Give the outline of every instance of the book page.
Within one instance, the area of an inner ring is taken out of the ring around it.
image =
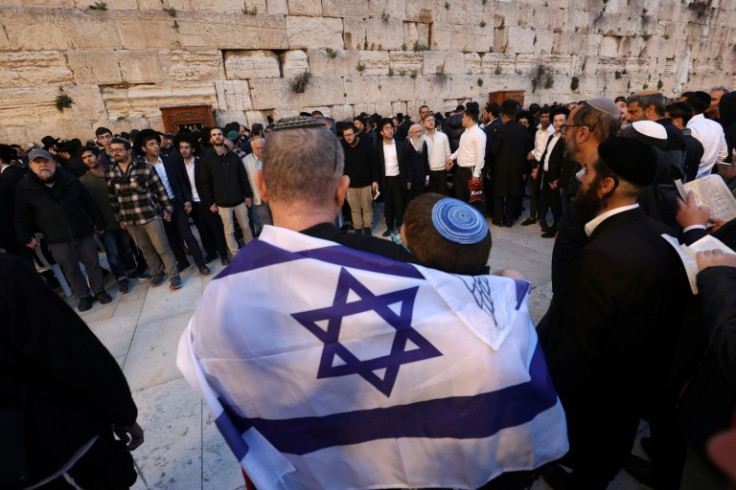
[[[680,186],[682,187],[686,196],[688,192],[692,192],[697,206],[707,206],[711,211],[711,217],[721,219],[727,222],[736,218],[736,199],[726,185],[722,178],[718,175],[713,174],[687,183],[683,185],[678,179],[675,183],[679,195],[681,191]]]
[[[710,235],[705,235],[705,236],[693,243],[689,247],[694,253],[711,250],[718,250],[726,254],[732,254],[736,255],[736,253],[721,241],[718,239]]]
[[[686,244],[681,246],[676,238],[666,234],[660,235],[674,248],[683,263],[693,294],[697,295],[698,293],[696,278],[699,271],[695,257],[693,253],[688,253]]]

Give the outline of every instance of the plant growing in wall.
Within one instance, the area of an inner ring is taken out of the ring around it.
[[[484,28],[486,26],[486,22],[483,20],[481,20],[479,25],[480,25],[481,28]]]
[[[88,9],[105,11],[107,10],[107,6],[106,2],[102,2],[98,1],[88,7],[90,8]]]
[[[412,70],[410,74],[410,78],[415,79],[417,78],[418,72],[417,70]]]
[[[388,12],[384,11],[383,11],[381,15],[381,17],[384,22],[388,22],[389,18],[390,20],[390,15]]]
[[[60,94],[56,97],[55,101],[55,105],[58,111],[63,112],[67,108],[71,108],[73,103],[73,99],[69,95],[65,94],[62,88],[59,88]]]
[[[571,82],[570,87],[572,91],[576,91],[579,87],[579,79],[577,76],[573,76],[571,80]]]
[[[392,69],[394,68],[389,68],[388,72],[388,76],[392,77],[393,75],[394,77],[395,71]]]
[[[663,85],[664,85],[662,80],[660,79],[657,84],[657,89],[660,90],[662,89]]]
[[[177,17],[177,12],[175,8],[171,7],[166,8],[166,7],[162,9],[164,10],[162,11],[166,12],[169,16],[173,17]]]
[[[366,67],[366,65],[360,62],[359,62],[356,67],[357,71],[362,73],[363,72],[365,71]]]
[[[499,63],[498,65],[497,63],[496,69],[495,67],[494,74],[496,75],[500,75],[502,74],[502,70]]]
[[[447,10],[451,9],[450,8],[450,3],[446,1],[444,4],[444,8]]]
[[[428,50],[429,48],[427,45],[422,43],[417,40],[416,42],[415,40],[413,47],[413,51],[417,52],[424,51]]]
[[[327,56],[331,59],[333,59],[337,57],[337,51],[331,48],[325,48],[324,50]]]
[[[246,4],[242,10],[242,13],[245,15],[251,15],[255,16],[257,13],[257,7],[255,6],[252,8],[248,8],[248,6]]]
[[[289,81],[291,90],[295,93],[304,93],[309,82],[311,76],[308,71],[304,71],[296,76]]]

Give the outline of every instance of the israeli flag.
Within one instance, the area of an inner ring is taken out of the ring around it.
[[[177,364],[191,386],[205,398],[216,424],[236,457],[258,489],[338,489],[435,487],[476,488],[505,472],[533,469],[563,456],[568,450],[565,415],[551,380],[528,310],[529,282],[493,276],[459,276],[394,261],[284,229],[266,226],[259,240],[252,241],[223,272],[208,285],[179,344]]]

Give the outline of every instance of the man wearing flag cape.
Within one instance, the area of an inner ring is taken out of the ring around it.
[[[191,386],[206,399],[214,421],[243,468],[258,489],[480,487],[503,473],[533,470],[564,455],[568,449],[564,414],[547,369],[528,310],[529,282],[500,277],[452,275],[405,262],[411,255],[401,247],[378,238],[341,234],[331,225],[344,200],[349,181],[344,175],[341,145],[330,132],[300,117],[277,125],[265,148],[263,171],[256,174],[256,182],[272,210],[275,226],[266,226],[259,240],[253,241],[207,287],[179,345],[177,364]]]

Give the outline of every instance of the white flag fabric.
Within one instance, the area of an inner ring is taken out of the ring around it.
[[[476,488],[504,472],[530,470],[561,457],[568,451],[565,416],[553,386],[528,310],[529,282],[493,276],[459,276],[394,261],[284,229],[266,226],[259,239],[247,244],[230,266],[209,283],[179,344],[177,364],[191,386],[205,398],[217,426],[236,457],[258,489],[334,489],[435,487]]]

